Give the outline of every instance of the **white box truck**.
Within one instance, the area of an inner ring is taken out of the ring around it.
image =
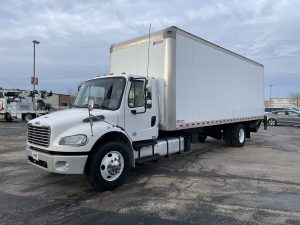
[[[256,132],[259,128],[264,115],[263,78],[264,74],[263,65],[193,35],[175,27],[171,27],[158,32],[111,46],[110,52],[111,62],[111,74],[96,77],[82,83],[72,109],[54,113],[34,119],[28,123],[27,155],[29,163],[50,172],[68,174],[81,174],[86,173],[92,185],[99,190],[107,190],[117,187],[124,181],[129,168],[146,161],[150,161],[176,153],[186,152],[190,150],[190,144],[196,141],[204,142],[207,136],[219,139],[224,139],[226,145],[240,148],[244,145],[246,138],[250,138],[250,132]]]

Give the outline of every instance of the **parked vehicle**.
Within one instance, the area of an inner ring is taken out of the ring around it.
[[[285,108],[288,108],[286,109],[292,110],[298,112],[300,112],[300,108],[296,106],[290,106]]]
[[[219,139],[224,139],[226,145],[240,148],[244,145],[246,138],[250,138],[250,132],[257,132],[264,116],[264,108],[263,65],[174,27],[171,27],[158,32],[135,39],[111,46],[111,74],[96,77],[82,83],[72,109],[57,112],[34,119],[28,123],[27,155],[29,163],[49,172],[67,174],[79,174],[86,173],[92,185],[98,190],[108,190],[119,186],[124,180],[130,167],[134,167],[136,163],[155,160],[161,157],[166,157],[172,154],[190,151],[190,144],[198,141],[203,142],[207,136]]]
[[[296,111],[290,110],[279,110],[271,113],[267,114],[268,125],[272,126],[279,125],[300,125],[300,113]]]
[[[280,110],[285,110],[288,108],[282,107],[266,107],[265,110],[265,114],[275,111]]]
[[[11,121],[14,119],[21,119],[27,122],[39,116],[44,115],[48,113],[50,109],[44,101],[45,97],[51,96],[51,91],[49,94],[45,91],[28,91],[16,89],[2,89],[0,92],[0,119],[4,119],[7,121]]]

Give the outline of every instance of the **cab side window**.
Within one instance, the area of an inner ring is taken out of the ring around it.
[[[145,104],[145,100],[144,85],[144,81],[136,80],[132,82],[131,85],[128,98],[128,104],[129,108],[143,107]]]

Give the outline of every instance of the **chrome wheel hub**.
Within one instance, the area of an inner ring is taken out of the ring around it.
[[[270,119],[268,123],[269,125],[274,126],[275,124],[275,120],[274,119]]]
[[[100,172],[103,178],[108,181],[113,181],[115,180],[121,175],[124,168],[124,161],[123,157],[121,153],[117,151],[111,151],[107,153],[103,158],[100,165]]]
[[[244,129],[240,129],[239,132],[239,139],[240,143],[243,143],[245,138],[245,133]]]

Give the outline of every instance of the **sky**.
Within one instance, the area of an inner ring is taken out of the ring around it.
[[[36,75],[39,79],[38,89],[62,93],[75,92],[77,85],[84,80],[100,74],[109,73],[109,49],[112,44],[147,34],[150,23],[154,32],[172,26],[176,26],[191,33],[263,64],[265,73],[265,99],[269,98],[270,89],[269,85],[273,85],[272,90],[272,97],[288,97],[291,92],[300,92],[300,0],[294,0],[193,0],[165,0],[136,0],[129,1],[121,0],[0,0],[0,87],[9,88],[31,89],[30,78],[33,73],[33,45],[32,40],[37,40],[41,43],[36,46]]]

